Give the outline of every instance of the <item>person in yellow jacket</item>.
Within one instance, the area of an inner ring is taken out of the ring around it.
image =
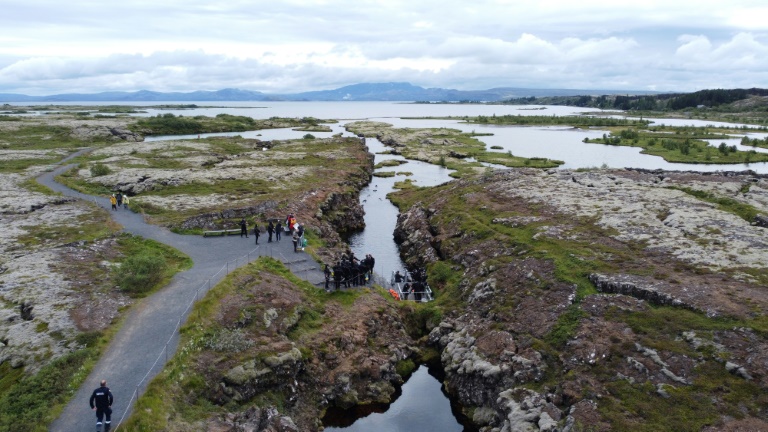
[[[117,199],[114,193],[110,197],[110,201],[112,209],[113,210],[117,210]]]
[[[123,205],[126,210],[128,207],[129,201],[129,197],[126,195],[124,195],[123,198]]]

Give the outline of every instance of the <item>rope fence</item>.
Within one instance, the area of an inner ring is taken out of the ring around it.
[[[209,278],[200,286],[197,289],[194,296],[180,315],[174,329],[157,357],[141,380],[137,383],[120,420],[114,429],[115,431],[119,428],[133,403],[138,399],[141,386],[147,381],[150,375],[164,356],[166,364],[169,359],[169,347],[174,337],[176,337],[183,321],[187,314],[195,303],[201,299],[201,291],[204,296],[212,287],[212,281],[216,281],[223,271],[227,275],[233,270],[237,269],[241,260],[243,260],[243,265],[251,262],[251,255],[259,250],[260,246],[258,246],[246,254],[233,260],[228,261],[213,275]],[[234,265],[230,266],[230,262],[234,262]]]

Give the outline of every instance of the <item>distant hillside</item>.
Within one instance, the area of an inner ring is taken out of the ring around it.
[[[727,106],[731,109],[753,109],[758,106],[768,106],[768,89],[753,88],[749,89],[723,89],[703,90],[691,93],[672,93],[649,95],[607,95],[593,96],[589,95],[534,97],[514,98],[506,100],[502,103],[511,104],[562,105],[608,109],[654,111],[672,111],[699,108],[717,108]]]
[[[601,90],[548,89],[499,88],[472,91],[438,88],[425,88],[407,83],[361,83],[347,86],[332,90],[315,91],[289,94],[267,94],[262,92],[237,89],[225,89],[216,91],[174,92],[165,93],[143,90],[135,92],[107,92],[91,94],[72,93],[43,96],[30,96],[18,94],[0,94],[0,102],[131,102],[246,101],[421,101],[444,102],[494,102],[529,97],[547,97],[580,95],[627,94],[627,91]],[[628,93],[635,95],[652,93],[653,92],[634,91]]]

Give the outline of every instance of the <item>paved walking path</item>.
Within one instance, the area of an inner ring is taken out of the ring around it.
[[[135,401],[134,395],[143,393],[149,381],[161,371],[166,361],[174,355],[178,344],[177,326],[186,320],[190,304],[223,278],[227,272],[265,255],[281,260],[294,274],[319,286],[325,282],[321,267],[310,256],[302,252],[294,253],[291,238],[284,235],[280,242],[267,243],[266,235],[261,236],[257,246],[251,234],[248,239],[237,236],[207,237],[175,234],[164,228],[147,224],[141,215],[125,209],[111,211],[113,219],[124,227],[124,231],[161,242],[176,248],[190,256],[195,263],[191,269],[177,274],[166,287],[154,294],[138,301],[127,316],[123,325],[74,397],[51,427],[52,431],[77,432],[95,429],[95,416],[88,406],[88,400],[93,389],[97,388],[100,379],[107,379],[114,396],[112,425],[114,430],[121,418],[128,417]],[[39,182],[62,194],[94,202],[107,209],[111,208],[108,198],[91,196],[77,192],[56,182],[53,177],[69,169],[70,165],[61,167],[38,178]]]

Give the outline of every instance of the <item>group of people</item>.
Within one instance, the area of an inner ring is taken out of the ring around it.
[[[279,242],[284,228],[279,220],[275,224],[273,220],[269,220],[266,230],[268,237],[268,243],[272,243],[274,237],[275,241]],[[240,233],[240,237],[248,238],[248,227],[245,218],[241,218],[239,223],[241,231]],[[258,241],[262,233],[258,223],[254,223],[253,234],[255,238],[255,244],[258,244]]]
[[[343,284],[345,288],[365,285],[371,280],[375,266],[375,260],[369,253],[360,261],[351,250],[348,254],[343,254],[336,264],[331,267],[326,263],[324,270],[325,278],[325,287],[326,291],[330,291],[331,279],[333,283],[334,290],[339,290]]]
[[[303,249],[306,244],[306,240],[304,237],[304,226],[298,223],[297,220],[293,214],[289,214],[285,220],[285,226],[280,220],[274,219],[269,219],[266,229],[266,233],[268,237],[267,243],[271,243],[274,235],[274,241],[279,242],[286,227],[291,236],[294,248],[294,252],[299,252],[299,248]],[[239,223],[240,227],[240,237],[249,238],[249,231],[245,218],[241,218]],[[253,234],[255,238],[255,244],[258,244],[259,237],[261,236],[261,230],[258,223],[254,223]]]
[[[394,282],[398,284],[402,283],[402,299],[408,301],[410,294],[414,294],[414,301],[421,301],[423,295],[426,295],[427,279],[426,269],[420,268],[404,275],[399,272],[401,271],[396,271],[394,275]]]
[[[113,193],[110,197],[110,201],[112,210],[116,210],[120,207],[128,208],[129,200],[129,196],[125,195],[118,191],[117,193]]]

